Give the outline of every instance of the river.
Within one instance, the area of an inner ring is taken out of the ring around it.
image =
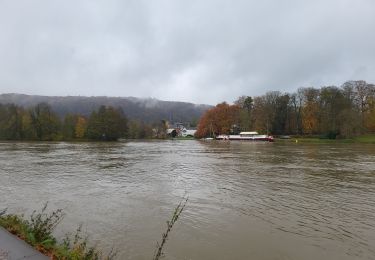
[[[113,247],[118,250],[118,259],[151,259],[156,245],[174,208],[185,194],[189,198],[186,208],[173,229],[165,249],[165,259],[371,259],[375,259],[375,145],[337,144],[306,144],[281,142],[265,143],[190,141],[152,141],[101,143],[46,143],[0,142],[0,209],[8,207],[8,212],[30,214],[33,209],[40,209],[48,200],[50,209],[62,208],[67,214],[55,233],[59,237],[68,232],[73,232],[81,224],[93,242],[106,251]]]

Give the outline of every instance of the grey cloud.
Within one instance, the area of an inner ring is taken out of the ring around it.
[[[232,101],[241,95],[260,95],[269,90],[292,91],[301,86],[339,85],[347,80],[360,79],[375,82],[375,35],[372,31],[375,25],[375,2],[371,0],[283,1],[272,0],[258,1],[226,1],[222,0],[188,1],[156,0],[152,1],[130,0],[89,1],[1,0],[0,5],[0,92],[13,92],[50,95],[98,95],[151,97],[168,100],[178,100],[214,104],[223,100]]]

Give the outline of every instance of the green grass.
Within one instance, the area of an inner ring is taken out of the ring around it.
[[[11,233],[19,237],[32,246],[37,250],[53,259],[64,260],[79,260],[83,259],[88,260],[113,259],[115,255],[112,251],[107,257],[94,246],[94,247],[88,245],[88,238],[82,236],[81,227],[78,228],[74,236],[66,236],[62,242],[58,242],[56,238],[52,234],[57,225],[60,223],[64,216],[64,214],[61,209],[56,210],[51,213],[46,213],[47,205],[46,203],[40,212],[34,211],[31,216],[27,219],[23,215],[7,214],[5,210],[0,213],[0,225]]]
[[[195,138],[193,137],[176,137],[171,139],[180,140],[195,140]]]
[[[315,137],[302,137],[297,138],[292,138],[290,141],[298,143],[312,143],[321,144],[338,143],[353,143],[353,140],[351,139],[327,139]]]
[[[370,143],[375,144],[375,134],[371,134],[373,135],[365,135],[359,136],[354,138],[354,141],[360,143]]]
[[[375,144],[375,134],[373,135],[363,135],[351,138],[343,139],[332,139],[316,137],[304,136],[306,137],[293,137],[290,139],[284,139],[286,140],[281,139],[277,139],[277,142],[284,142],[305,143],[314,143],[319,144],[340,143],[362,143]]]

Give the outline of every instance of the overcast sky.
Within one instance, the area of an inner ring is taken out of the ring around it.
[[[292,91],[302,86],[340,85],[346,81],[360,79],[375,83],[375,0],[183,0],[78,0],[0,0],[0,92],[51,95],[95,95],[152,97],[165,100],[173,100],[212,104],[224,101],[232,102],[240,95],[260,95],[269,90]]]

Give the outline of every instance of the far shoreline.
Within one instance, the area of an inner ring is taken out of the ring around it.
[[[280,143],[292,143],[315,144],[334,144],[338,143],[353,144],[375,144],[375,134],[364,134],[366,135],[361,135],[350,138],[336,139],[323,138],[318,136],[295,136],[291,135],[286,138],[275,137],[275,142]],[[151,141],[181,141],[194,140],[198,141],[204,139],[199,139],[191,137],[187,138],[180,137],[182,138],[155,138],[133,139],[129,139],[121,138],[118,140],[110,140],[112,141],[104,140],[76,139],[66,140],[0,140],[1,143],[65,143],[108,143],[134,142]],[[220,141],[218,140],[212,140],[215,141]]]

